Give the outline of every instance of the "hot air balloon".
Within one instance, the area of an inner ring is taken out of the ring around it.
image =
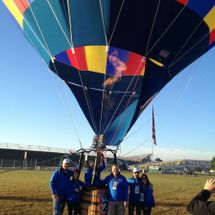
[[[125,136],[143,111],[164,86],[186,67],[210,50],[215,44],[215,0],[209,0],[89,0],[2,0],[5,4],[17,21],[27,39],[38,52],[53,72],[64,80],[74,95],[95,134],[94,146],[102,150],[106,148],[117,149]]]
[[[215,2],[211,0],[200,1],[196,0],[134,0],[66,0],[2,0],[14,16],[22,29],[26,37],[40,54],[52,71],[65,81],[75,96],[83,112],[96,135],[105,146],[118,146],[124,137],[135,122],[140,114],[161,89],[174,77],[187,66],[214,46],[215,42]]]

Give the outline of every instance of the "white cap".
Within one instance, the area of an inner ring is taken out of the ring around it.
[[[134,168],[133,171],[133,173],[138,172],[140,172],[140,169],[138,168]]]
[[[70,159],[66,158],[65,158],[62,163],[62,164],[66,164],[66,163],[70,164],[71,163]]]

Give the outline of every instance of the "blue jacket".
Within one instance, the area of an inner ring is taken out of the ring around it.
[[[140,194],[143,190],[143,186],[141,180],[141,178],[138,178],[137,180],[133,177],[128,179],[128,184],[130,189],[129,200],[131,202],[139,202],[140,200]]]
[[[119,174],[117,177],[114,177],[112,174],[108,176],[102,181],[103,185],[108,185],[109,187],[109,201],[113,202],[118,201],[127,201],[128,199],[128,184],[126,178],[122,175]]]
[[[67,186],[70,180],[70,178],[73,174],[73,171],[69,170],[64,171],[62,167],[54,171],[50,180],[50,188],[53,194],[62,195],[66,195],[66,192]]]
[[[145,186],[143,185],[144,200],[142,204],[143,207],[148,207],[146,206],[154,207],[155,205],[155,203],[153,193],[153,189],[151,185],[147,186]]]
[[[84,187],[84,183],[79,180],[76,181],[72,179],[72,181],[71,179],[67,186],[66,198],[68,201],[73,203],[81,201],[80,200],[80,193],[83,187]],[[78,189],[78,193],[77,191]]]
[[[105,167],[105,163],[103,160],[102,163],[96,170],[95,178],[94,182],[92,186],[98,187],[99,186],[102,184],[102,180],[100,179],[101,177],[101,171],[103,171],[104,170],[106,166]],[[89,167],[85,173],[85,180],[86,186],[90,187],[91,186],[91,182],[93,173],[93,169]]]

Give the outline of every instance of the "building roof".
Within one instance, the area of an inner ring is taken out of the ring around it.
[[[67,154],[71,152],[74,153],[75,151],[76,150],[71,150],[67,148],[53,147],[43,146],[27,145],[19,144],[5,143],[1,143],[0,141],[0,149],[11,149],[15,150],[30,151],[48,152],[65,153]]]

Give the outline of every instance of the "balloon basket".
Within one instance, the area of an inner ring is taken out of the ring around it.
[[[80,202],[81,214],[84,215],[107,215],[108,213],[108,188],[97,188],[89,190],[85,191],[82,191]]]

